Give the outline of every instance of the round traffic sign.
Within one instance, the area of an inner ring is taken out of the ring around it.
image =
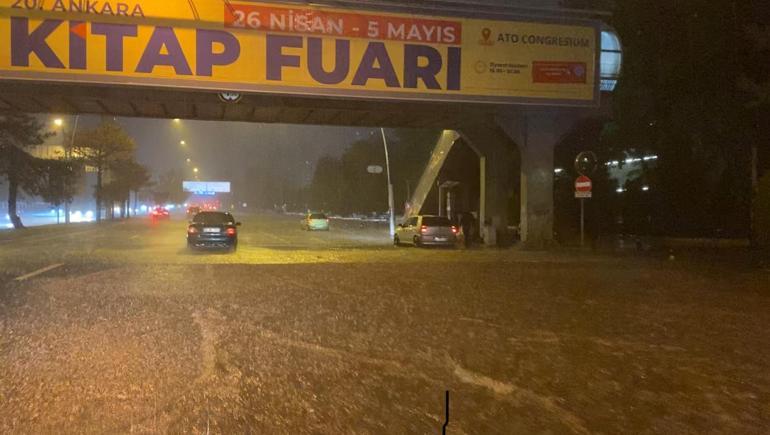
[[[598,159],[595,153],[591,151],[586,151],[579,153],[575,160],[575,168],[578,173],[585,176],[592,175],[596,171],[598,164]]]
[[[575,188],[576,192],[592,192],[592,182],[590,178],[586,176],[581,176],[576,179],[575,184]]]

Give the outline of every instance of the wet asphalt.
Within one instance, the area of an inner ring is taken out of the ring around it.
[[[333,221],[330,233],[301,232],[298,216],[244,215],[238,253],[188,252],[184,245],[184,220],[156,223],[145,220],[0,233],[0,433],[441,433],[442,427],[455,434],[609,433],[763,433],[770,424],[770,274],[766,271],[656,258],[490,249],[420,249],[391,247],[383,225]],[[14,278],[57,263],[61,266],[21,282]],[[446,390],[450,398],[447,424]]]

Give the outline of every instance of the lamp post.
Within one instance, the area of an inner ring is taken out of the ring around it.
[[[61,131],[62,135],[62,146],[64,150],[64,159],[69,162],[72,157],[72,150],[79,121],[79,114],[74,117],[73,127],[70,134],[69,143],[64,139],[64,130]],[[70,202],[66,200],[64,204],[65,224],[70,224]],[[64,126],[64,122],[62,118],[56,118],[53,122],[56,127],[60,128]],[[57,222],[59,213],[57,208]]]
[[[395,227],[394,204],[394,197],[393,186],[391,180],[390,168],[389,163],[389,155],[387,141],[384,130],[384,128],[380,128],[383,141],[385,155],[388,190],[389,221],[389,225],[390,235],[392,239],[395,234]]]
[[[61,129],[63,125],[63,119],[61,118],[55,118],[53,121],[55,128],[60,130],[59,133],[61,133],[63,138],[63,133]],[[55,204],[56,220],[56,225],[60,224],[60,214],[61,216],[60,208],[58,204]],[[64,142],[62,139],[62,144],[64,149],[66,154],[66,145],[65,147]],[[53,154],[55,155],[55,151]]]

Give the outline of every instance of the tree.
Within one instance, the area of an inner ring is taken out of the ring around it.
[[[324,157],[317,163],[310,192],[311,194],[310,205],[317,209],[338,211],[343,213],[384,211],[388,209],[387,182],[384,174],[369,174],[366,167],[373,165],[385,167],[385,160],[382,139],[379,130],[372,130],[371,135],[352,144],[339,159]],[[398,129],[386,131],[390,157],[392,181],[394,185],[395,204],[404,204],[408,199],[409,191],[416,186],[434,148],[440,132],[436,130]]]
[[[767,142],[770,135],[770,78],[770,25],[755,23],[746,27],[745,33],[750,43],[750,53],[756,60],[757,67],[751,71],[746,71],[739,81],[740,88],[748,95],[747,108],[751,115],[755,126],[754,139],[751,144],[752,222],[752,242],[756,245],[768,244],[768,228],[770,224],[767,220],[768,182],[768,175],[763,176],[763,169],[770,167],[770,147]]]
[[[113,121],[105,120],[98,126],[92,129],[81,130],[76,134],[73,146],[73,155],[82,158],[85,164],[95,168],[97,175],[95,190],[96,214],[96,220],[100,222],[103,199],[103,183],[105,171],[109,169],[111,164],[117,161],[128,159],[132,156],[135,148],[134,140],[126,133],[120,125]]]
[[[759,109],[767,109],[770,104],[770,79],[767,78],[770,73],[770,66],[767,65],[770,60],[770,24],[752,23],[746,26],[744,30],[745,36],[749,44],[750,55],[756,60],[756,68],[751,69],[744,72],[739,82],[742,89],[749,93],[749,105],[754,108]]]
[[[106,217],[113,220],[115,217],[114,209],[116,205],[120,205],[121,217],[125,215],[125,202],[128,195],[128,191],[125,185],[118,180],[113,179],[103,184],[102,189],[102,200],[106,208]]]
[[[57,216],[57,225],[60,221],[59,210],[61,205],[70,203],[77,192],[77,184],[82,171],[80,162],[73,160],[37,159],[37,170],[38,176],[33,191],[45,201],[50,204],[55,208]]]
[[[406,202],[411,200],[410,195],[418,184],[432,153],[441,134],[441,130],[429,129],[396,129],[385,131],[388,137],[391,163],[391,173],[394,186],[394,191],[396,210],[402,210]]]
[[[110,203],[114,205],[116,203],[120,204],[121,210],[121,217],[130,216],[127,212],[130,208],[130,195],[133,191],[136,199],[137,192],[150,184],[150,175],[146,168],[132,159],[124,159],[112,162],[109,167],[111,176],[109,194]]]
[[[24,227],[22,222],[17,212],[17,201],[19,189],[29,190],[36,180],[34,168],[35,159],[24,150],[29,147],[42,144],[51,134],[43,131],[43,126],[38,119],[26,114],[8,111],[0,111],[0,175],[4,175],[8,182],[8,213],[14,228],[19,229]]]
[[[754,201],[755,224],[754,231],[754,240],[757,246],[770,247],[770,172],[760,179],[756,195]]]
[[[189,193],[184,191],[183,186],[184,177],[180,171],[172,170],[159,177],[158,181],[153,190],[153,197],[156,204],[172,203],[176,204],[185,202],[189,196]]]
[[[134,161],[132,161],[127,168],[127,182],[129,190],[134,193],[134,202],[133,209],[135,210],[137,206],[139,191],[144,188],[152,185],[150,172],[142,165]]]
[[[311,187],[310,186],[311,200],[310,205],[314,208],[322,210],[327,210],[342,211],[344,200],[344,180],[342,176],[342,161],[329,156],[324,156],[317,162]]]

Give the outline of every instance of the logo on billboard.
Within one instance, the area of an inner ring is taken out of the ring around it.
[[[494,45],[494,41],[491,39],[492,33],[491,29],[489,28],[484,28],[481,32],[482,39],[478,42],[482,45],[490,46]]]
[[[221,101],[225,103],[237,103],[241,100],[242,96],[242,94],[235,92],[221,92],[218,94]]]

